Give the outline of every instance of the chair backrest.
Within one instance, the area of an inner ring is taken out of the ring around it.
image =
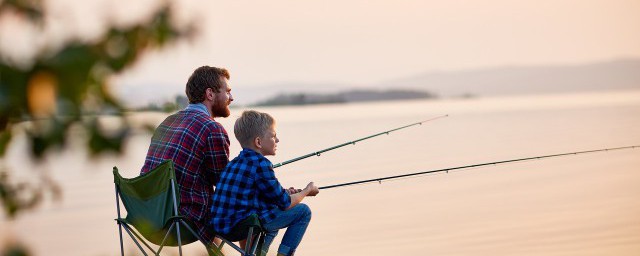
[[[118,172],[117,166],[113,168],[114,182],[116,185],[118,193],[127,212],[127,215],[124,221],[133,226],[140,232],[145,239],[157,245],[161,244],[171,224],[171,219],[177,216],[177,210],[174,204],[174,200],[179,208],[180,197],[178,186],[175,181],[175,174],[172,160],[167,160],[152,170],[145,174],[131,179],[123,178]],[[181,232],[181,244],[187,244],[198,240],[186,230],[184,228]],[[174,230],[165,243],[165,245],[177,245],[177,239],[174,227]]]

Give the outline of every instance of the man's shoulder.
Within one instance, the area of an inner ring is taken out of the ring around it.
[[[207,130],[211,132],[219,132],[226,133],[226,131],[222,125],[209,116],[197,110],[193,110],[185,109],[178,112],[168,117],[173,119],[180,120],[181,123],[188,123],[192,128],[200,130]]]

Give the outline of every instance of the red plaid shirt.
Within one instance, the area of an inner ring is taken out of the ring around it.
[[[166,118],[157,128],[154,133],[141,174],[148,172],[164,161],[170,159],[174,162],[177,182],[180,187],[180,213],[193,222],[199,235],[206,241],[212,241],[213,237],[212,229],[207,224],[210,219],[210,200],[220,174],[228,162],[230,142],[226,131],[223,126],[211,118],[201,106],[191,105],[185,109]]]

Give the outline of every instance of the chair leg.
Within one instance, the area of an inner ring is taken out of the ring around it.
[[[262,232],[259,232],[253,240],[255,240],[254,241],[251,248],[246,248],[248,249],[250,254],[253,255],[257,255],[258,246],[260,242],[260,240],[262,236]]]
[[[253,246],[254,241],[253,232],[254,228],[252,227],[249,228],[249,229],[247,238],[244,250],[246,256],[250,256],[252,255],[250,251],[250,250]]]
[[[181,245],[182,247],[181,241],[180,224],[177,220],[176,222],[177,226],[177,235],[178,243],[179,255],[182,256],[182,250]]]
[[[227,244],[233,249],[239,252],[240,252],[240,254],[244,256],[245,255],[244,251],[247,251],[242,249],[235,244],[221,237],[219,237],[222,241],[223,243]]]
[[[130,236],[134,242],[138,247],[142,253],[146,256],[148,256],[148,255],[142,247],[134,237],[134,236],[129,229],[125,227],[125,230]]]
[[[120,208],[119,196],[119,192],[118,185],[115,185],[116,204],[118,219],[122,218],[121,217]],[[119,232],[120,244],[121,252],[121,256],[124,256],[123,242],[122,233],[122,224],[118,221]]]
[[[147,243],[146,243],[144,239],[139,235],[130,227],[127,224],[123,223],[124,227],[125,227],[125,231],[129,232],[130,236],[132,235],[130,234],[136,235],[134,236],[138,239],[136,241],[134,238],[134,242],[138,243],[139,242],[146,246],[149,250],[150,251],[157,255],[158,253]],[[133,237],[132,238],[133,240]]]
[[[173,209],[175,216],[178,216],[178,206],[176,196],[176,187],[174,183],[176,181],[173,179],[172,178],[170,183],[171,185],[171,189],[173,198],[173,203],[174,207]],[[180,229],[180,225],[179,221],[176,221],[177,227],[177,235],[178,241],[179,255],[182,256],[181,239]]]
[[[205,241],[183,220],[181,220],[183,219],[179,220],[188,231],[192,234],[197,237],[199,241],[203,243],[207,249],[209,253],[209,255],[220,256],[224,256],[221,250],[223,245],[224,245],[224,241],[220,240],[222,241],[220,246],[218,246],[214,243],[210,241],[210,242]]]
[[[121,250],[121,256],[124,256],[123,242],[122,233],[122,224],[118,223],[119,229],[120,246]]]
[[[156,254],[159,255],[163,248],[164,248],[166,240],[167,240],[172,231],[175,226],[175,223],[172,223],[164,237],[158,250]]]

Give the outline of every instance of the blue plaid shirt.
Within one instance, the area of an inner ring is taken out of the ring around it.
[[[251,214],[255,213],[259,216],[262,223],[269,222],[275,218],[275,213],[276,209],[285,210],[291,203],[289,195],[276,178],[270,161],[260,154],[250,149],[243,149],[237,157],[230,161],[221,174],[214,193],[212,197],[212,204],[211,208],[212,218],[210,223],[217,232],[224,234],[229,234],[231,230],[236,224],[245,219]]]

